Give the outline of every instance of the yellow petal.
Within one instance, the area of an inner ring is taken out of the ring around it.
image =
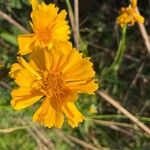
[[[14,89],[11,93],[12,98],[13,98],[11,102],[13,108],[17,110],[19,110],[27,107],[32,105],[41,99],[43,95],[39,91],[28,89],[30,88],[16,88],[18,89]]]
[[[55,110],[60,111],[60,110],[62,106],[67,104],[69,102],[73,102],[77,100],[78,96],[76,91],[75,90],[71,90],[66,88],[67,89],[65,89],[61,92],[63,93],[58,96],[57,97],[53,96],[50,101],[51,106],[55,109]]]
[[[92,67],[92,63],[90,62],[88,58],[85,58],[81,60],[65,72],[65,77],[66,81],[70,81],[71,83],[71,81],[86,80],[90,79],[90,78],[95,76],[95,73]]]
[[[18,53],[22,55],[25,55],[31,52],[32,51],[32,47],[31,46],[34,40],[34,34],[24,34],[26,35],[22,35],[18,36],[19,53],[18,51]]]
[[[78,124],[84,120],[84,116],[80,113],[74,104],[70,102],[68,102],[67,105],[62,108],[62,109],[65,114],[67,118],[68,122],[73,128],[78,126]]]
[[[82,53],[80,53],[75,49],[72,50],[67,50],[71,53],[67,53],[66,56],[68,54],[69,55],[68,60],[63,66],[62,69],[62,73],[64,73],[64,74],[70,71],[72,70],[70,69],[74,69],[74,68],[78,63],[79,65],[82,60]]]
[[[41,77],[38,73],[38,72],[35,71],[34,68],[21,57],[18,57],[18,63],[19,61],[21,65],[25,67],[23,68],[25,68],[31,73],[34,75],[35,75],[36,79],[41,79]]]
[[[27,70],[21,65],[18,63],[14,63],[11,68],[10,72],[9,73],[10,77],[15,79],[16,84],[22,87],[24,87],[28,88],[32,86],[35,80],[34,76]]]
[[[80,93],[83,93],[94,94],[94,92],[98,89],[98,85],[95,81],[94,78],[93,80],[84,82],[78,81],[80,82],[68,82],[65,84],[69,87],[71,87],[69,88]]]
[[[50,104],[48,99],[45,99],[42,104],[39,108],[35,113],[33,116],[33,121],[36,121],[42,124],[43,124],[47,127],[51,128],[52,126],[56,126],[57,128],[61,128],[62,125],[64,121],[64,117],[62,113],[61,112],[57,112]]]
[[[137,22],[142,23],[144,23],[144,17],[139,14],[138,13],[138,12],[134,14],[134,18]]]
[[[37,6],[37,1],[33,0],[30,0],[32,4],[33,10],[31,14],[32,22],[30,23],[34,33],[35,33],[34,36],[32,46],[30,45],[31,49],[32,48],[36,46],[52,48],[54,39],[55,40],[62,41],[67,41],[69,38],[70,31],[69,29],[68,22],[65,20],[67,12],[63,10],[58,13],[59,8],[52,4],[47,5],[43,2]],[[34,9],[35,8],[37,9]]]
[[[131,6],[135,9],[137,5],[137,0],[131,0]]]
[[[30,4],[32,5],[32,9],[35,10],[38,8],[38,0],[29,0]]]
[[[20,64],[16,63],[14,63],[11,68],[10,72],[9,73],[10,77],[15,79],[18,73],[19,72],[21,72],[19,71],[23,68],[22,67]]]
[[[48,52],[47,49],[39,48],[41,47],[36,47],[33,51],[31,55],[32,65],[34,64],[34,67],[35,65],[37,69],[41,71],[41,70],[46,71],[46,70],[50,70],[52,65],[52,60],[51,56]]]
[[[65,41],[69,40],[69,34],[71,33],[70,30],[69,26],[67,24],[69,23],[66,21],[65,20],[67,13],[65,10],[62,10],[58,15],[56,20],[55,25],[52,32],[53,36],[53,39],[56,40]]]

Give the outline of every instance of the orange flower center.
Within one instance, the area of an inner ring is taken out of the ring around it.
[[[46,44],[48,44],[51,39],[51,29],[47,27],[45,28],[41,29],[43,28],[41,28],[37,30],[36,31],[37,36],[39,40]]]
[[[61,97],[59,96],[64,94],[64,91],[65,87],[64,83],[61,73],[51,73],[45,72],[44,74],[43,72],[43,76],[41,84],[42,93],[43,92],[45,96],[52,97],[52,96],[57,97]]]

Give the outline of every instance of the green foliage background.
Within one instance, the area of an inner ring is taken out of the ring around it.
[[[115,23],[118,12],[121,6],[128,6],[128,0],[79,0],[80,6],[80,30],[82,41],[81,40],[80,50],[85,52],[91,57],[94,64],[95,71],[97,72],[97,77],[100,82],[100,88],[106,90],[112,96],[120,102],[123,106],[147,125],[150,125],[150,67],[150,58],[137,25],[133,27],[128,27],[126,43],[126,50],[121,67],[118,73],[118,78],[114,80],[114,78],[102,76],[101,72],[106,67],[110,66],[114,58],[120,38],[120,28]],[[91,96],[84,94],[81,95],[77,104],[82,113],[87,117],[86,121],[79,125],[79,127],[73,129],[65,123],[62,129],[64,131],[53,129],[49,129],[36,125],[43,132],[46,139],[51,139],[57,150],[68,150],[72,149],[76,150],[83,149],[85,148],[79,144],[75,144],[67,135],[71,135],[77,138],[80,142],[84,141],[100,149],[109,150],[150,150],[150,138],[142,131],[130,122],[130,120],[123,116],[114,108],[103,100],[97,95]],[[36,138],[27,129],[34,126],[31,122],[32,115],[36,108],[36,106],[17,112],[12,109],[10,103],[11,98],[10,95],[11,87],[15,86],[13,81],[8,75],[11,64],[15,62],[18,48],[17,41],[17,35],[22,34],[20,30],[8,22],[4,19],[0,17],[0,150],[29,150],[40,149]],[[4,12],[30,31],[31,29],[29,24],[31,8],[27,0],[0,0],[0,10]],[[142,14],[145,18],[145,27],[150,35],[150,2],[147,0],[139,1],[139,7]],[[109,124],[96,123],[94,119],[101,121],[111,121],[131,124],[132,128],[121,127],[117,128]],[[67,9],[65,0],[47,0],[46,3],[54,2],[62,9]],[[91,105],[95,107],[98,113],[91,113],[90,110]],[[60,133],[64,135],[61,137]],[[73,41],[73,36],[71,40]],[[65,140],[66,137],[68,141]]]

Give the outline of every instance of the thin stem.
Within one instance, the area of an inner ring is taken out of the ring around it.
[[[122,33],[121,38],[117,52],[115,58],[113,62],[109,68],[105,68],[102,72],[102,74],[104,77],[112,75],[116,80],[117,73],[121,65],[123,58],[125,50],[125,46],[126,36],[127,26],[125,25],[122,29]]]
[[[122,113],[125,115],[138,126],[149,135],[150,135],[150,129],[144,124],[140,121],[137,119],[139,118],[137,118],[129,112],[123,107],[115,100],[105,93],[106,92],[101,91],[97,91],[97,92],[101,97],[112,105],[116,108]]]
[[[18,29],[24,33],[28,33],[28,30],[26,29],[16,21],[9,16],[7,14],[0,10],[0,17],[1,17],[6,20],[10,23],[17,27]]]
[[[74,0],[74,6],[75,20],[75,32],[76,42],[76,46],[78,50],[79,48],[79,1],[78,0]]]
[[[116,56],[115,57],[114,61],[112,65],[112,68],[113,66],[116,72],[119,70],[119,69],[122,62],[123,57],[125,49],[125,44],[126,34],[127,26],[125,25],[122,29],[122,34],[121,38],[117,52]]]
[[[93,121],[97,124],[105,125],[108,126],[113,125],[117,126],[130,128],[134,128],[134,126],[130,124],[118,122],[109,121],[99,120],[94,119]]]
[[[96,119],[101,119],[105,120],[116,119],[128,119],[128,117],[124,115],[112,114],[114,115],[96,115],[91,118]],[[137,118],[141,121],[146,122],[150,122],[150,118],[141,116],[137,116]]]
[[[75,18],[72,7],[70,3],[70,0],[66,0],[66,2],[68,9],[69,16],[72,29],[74,40],[74,41],[77,46],[77,41],[75,31],[76,33],[75,28]]]

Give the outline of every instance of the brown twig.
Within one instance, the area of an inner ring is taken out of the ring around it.
[[[74,0],[74,6],[75,20],[75,34],[74,32],[76,39],[76,46],[78,50],[79,48],[79,1],[78,0]]]
[[[44,145],[45,143],[45,146],[52,150],[55,150],[54,145],[51,141],[52,140],[47,139],[44,132],[40,129],[35,126],[33,126],[32,129],[43,143]]]
[[[7,14],[0,10],[0,17],[6,20],[10,23],[17,27],[18,29],[24,33],[28,33],[28,30],[26,29],[16,21],[9,16]]]
[[[34,132],[32,129],[28,128],[26,129],[30,136],[32,136],[35,140],[37,144],[38,150],[48,150],[48,149],[41,141],[38,137]]]
[[[133,136],[131,133],[126,130],[114,125],[110,125],[109,127],[114,130],[118,131],[131,137]]]
[[[0,129],[0,133],[8,134],[9,133],[13,132],[17,130],[23,130],[28,128],[28,126],[16,126],[18,127],[14,127],[8,128]]]
[[[134,128],[134,126],[130,124],[118,122],[108,121],[104,120],[100,120],[94,119],[94,122],[97,124],[107,125],[105,126],[109,125],[113,125],[117,126],[130,128]]]
[[[142,36],[147,50],[150,55],[150,39],[145,27],[144,24],[140,23],[138,23],[138,26],[140,30]],[[137,12],[140,14],[138,7],[137,8]]]
[[[75,147],[75,145],[72,141],[65,137],[64,133],[59,130],[60,129],[56,129],[54,130],[56,135],[58,135],[61,139],[72,147]]]
[[[127,91],[123,99],[123,102],[122,104],[123,106],[128,98],[129,94],[131,90],[135,85],[139,77],[139,76],[142,72],[144,67],[144,63],[142,63],[138,70],[138,71],[134,78]]]
[[[149,36],[144,25],[140,23],[138,23],[139,28],[141,32],[145,45],[149,54],[150,54],[150,43]]]
[[[139,127],[149,135],[150,135],[150,129],[144,124],[140,121],[133,115],[124,108],[115,100],[105,93],[106,92],[101,91],[97,91],[97,92],[101,97],[112,105],[116,108],[122,113],[125,115]]]
[[[2,81],[0,81],[0,86],[8,90],[11,90],[11,88],[6,82]]]
[[[94,146],[79,139],[67,134],[65,134],[66,137],[75,143],[81,145],[81,146],[90,150],[101,150],[101,148],[98,148]]]
[[[70,3],[70,0],[66,0],[66,2],[68,9],[69,17],[72,29],[74,40],[76,47],[78,42],[77,41],[76,34],[76,30],[75,17],[73,12],[72,7]]]
[[[42,143],[42,144],[46,145],[44,146],[51,150],[55,150],[55,149],[54,145],[50,139],[47,139],[45,133],[39,128],[35,125],[31,123],[31,122],[26,119],[22,120],[24,119],[20,119],[20,123],[24,125],[30,125],[31,126],[30,129]]]
[[[94,118],[94,122],[97,124],[98,124],[109,127],[110,128],[123,133],[129,136],[133,136],[132,135],[130,132],[126,132],[128,131],[122,128],[119,127],[125,127],[129,128],[134,129],[134,126],[130,124],[118,122],[109,121],[99,120],[95,120]]]

